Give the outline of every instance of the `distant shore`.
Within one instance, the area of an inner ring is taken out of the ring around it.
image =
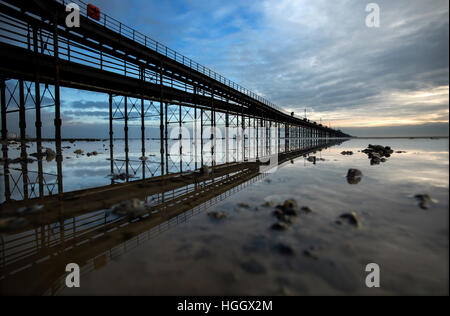
[[[395,136],[389,137],[385,136],[379,137],[375,136],[369,137],[358,137],[356,136],[349,139],[448,139],[450,136],[410,136],[412,137]],[[77,142],[75,141],[84,142],[102,142],[109,141],[109,138],[62,138],[61,141],[64,142]],[[41,141],[44,142],[55,142],[55,138],[42,138]],[[17,138],[7,138],[7,142],[21,142],[21,140]],[[37,142],[37,138],[27,138],[24,142]],[[160,140],[160,138],[148,137],[147,136],[146,140]],[[142,140],[138,137],[131,138],[130,136],[129,140]],[[125,138],[114,138],[114,140],[125,140]]]

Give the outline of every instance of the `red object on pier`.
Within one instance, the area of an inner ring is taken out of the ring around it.
[[[91,4],[88,4],[87,11],[87,16],[95,20],[100,21],[100,9],[97,7]]]

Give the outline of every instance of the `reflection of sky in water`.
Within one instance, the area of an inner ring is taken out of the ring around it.
[[[293,164],[287,163],[275,173],[239,192],[212,208],[226,213],[229,217],[222,221],[213,221],[203,213],[140,246],[101,269],[83,276],[81,289],[65,289],[62,294],[181,294],[186,295],[225,294],[275,294],[448,294],[448,139],[440,140],[353,140],[315,154],[325,159],[314,165],[303,158],[296,159]],[[301,206],[309,206],[314,213],[298,217],[288,232],[275,232],[269,229],[276,219],[271,215],[273,208],[260,206],[266,201],[281,202],[288,198],[295,198]],[[403,150],[408,153],[394,154],[383,165],[371,166],[366,155],[357,151],[366,148],[369,143],[389,145],[396,151]],[[369,289],[364,286],[365,264],[377,262],[381,268],[381,289]],[[361,219],[362,225],[360,229],[334,224],[339,214],[355,211]],[[412,195],[426,193],[439,202],[430,205],[430,210],[421,210]],[[348,168],[359,168],[363,174],[362,181],[355,185],[348,184],[345,177]],[[279,243],[290,246],[294,252],[292,256],[283,255],[275,250]],[[355,156],[340,156],[342,150],[354,150]],[[318,260],[305,256],[303,250],[310,250]],[[241,202],[249,203],[250,208],[238,207]],[[97,167],[100,175],[101,163]]]

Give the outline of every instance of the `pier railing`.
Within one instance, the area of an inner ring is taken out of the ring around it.
[[[101,12],[99,21],[92,19],[91,20],[109,29],[154,51],[186,66],[209,77],[242,93],[270,107],[286,114],[289,113],[273,103],[242,86],[226,78],[214,71],[200,64],[178,52],[155,40],[134,29],[102,12]],[[64,5],[71,3],[75,3],[79,6],[81,15],[88,17],[88,4],[81,0],[56,0]]]

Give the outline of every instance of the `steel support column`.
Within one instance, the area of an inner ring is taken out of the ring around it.
[[[125,148],[125,155],[126,173],[127,177],[125,182],[129,182],[129,147],[128,128],[128,98],[126,95],[124,98],[124,121],[125,119],[124,126]]]
[[[109,130],[110,150],[110,165],[111,175],[114,174],[114,143],[113,134],[114,136],[113,127],[113,113],[112,108],[113,102],[113,98],[112,94],[109,94]],[[112,183],[113,185],[114,181],[111,177],[111,185]]]

